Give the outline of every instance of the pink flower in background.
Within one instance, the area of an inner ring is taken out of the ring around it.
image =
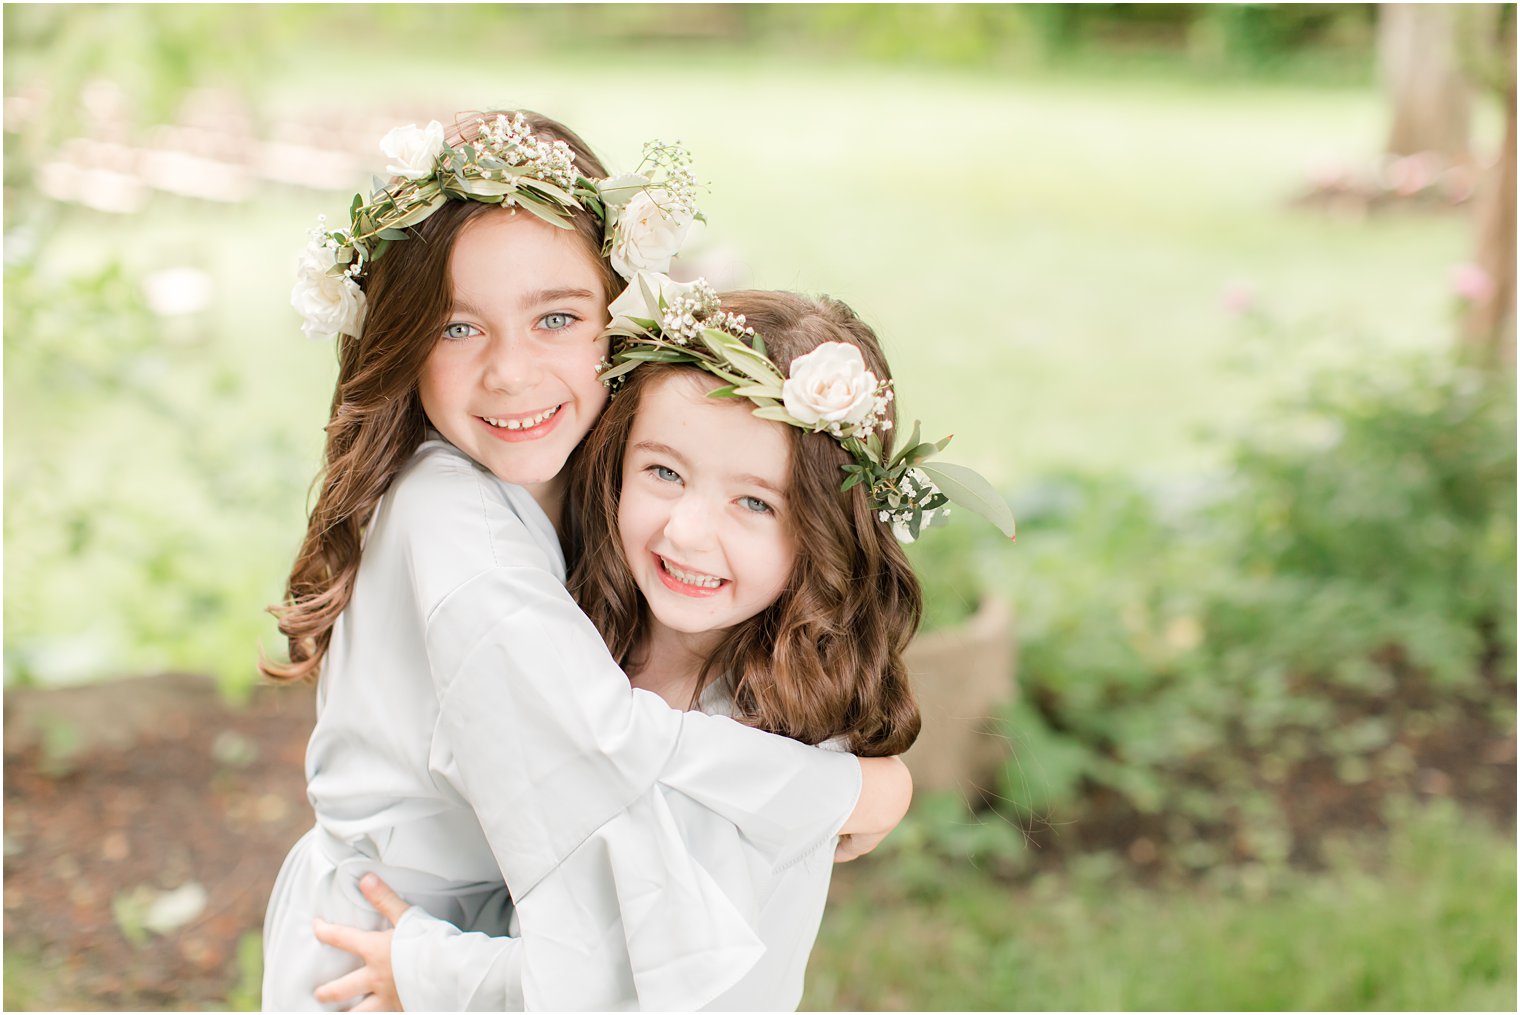
[[[1243,317],[1253,312],[1257,305],[1257,293],[1255,287],[1246,281],[1233,280],[1224,287],[1220,297],[1221,304],[1230,315],[1236,317]]]
[[[1315,156],[1306,167],[1306,174],[1314,190],[1338,190],[1349,184],[1352,175],[1345,161],[1337,156],[1323,153]]]
[[[1451,287],[1458,297],[1466,302],[1476,304],[1485,303],[1493,296],[1495,288],[1494,281],[1488,272],[1479,265],[1469,262],[1463,262],[1452,267],[1449,275]]]
[[[1432,152],[1421,152],[1402,157],[1392,157],[1385,166],[1385,179],[1388,186],[1402,196],[1411,196],[1429,187],[1437,181],[1443,166],[1443,160],[1439,154]]]

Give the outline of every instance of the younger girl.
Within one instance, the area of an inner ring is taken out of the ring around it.
[[[565,589],[560,538],[565,463],[607,400],[597,376],[607,304],[622,285],[615,273],[667,262],[691,210],[691,178],[680,158],[663,160],[664,180],[632,175],[611,180],[576,135],[538,116],[495,114],[467,119],[448,139],[440,125],[394,131],[383,144],[397,179],[351,209],[349,228],[316,234],[293,297],[310,333],[338,333],[339,368],[320,489],[280,615],[291,663],[264,667],[276,679],[320,675],[317,722],[307,752],[308,793],[317,821],[284,862],[265,922],[265,1009],[312,1008],[314,988],[354,967],[348,956],[315,940],[314,917],[376,927],[381,920],[358,893],[358,877],[370,870],[461,926],[501,931],[512,913],[536,938],[512,957],[521,1006],[595,1009],[624,996],[652,1008],[697,1008],[735,983],[763,950],[732,896],[748,890],[730,871],[708,871],[693,861],[670,813],[694,800],[685,827],[736,829],[774,864],[786,863],[841,830],[880,834],[898,819],[906,802],[898,762],[819,751],[721,718],[682,713],[629,684]]]
[[[921,485],[914,468],[929,451],[909,446],[892,464],[890,375],[874,333],[841,302],[778,292],[738,292],[717,301],[701,288],[644,276],[612,308],[623,340],[613,362],[646,365],[607,373],[625,384],[590,434],[572,472],[570,520],[579,554],[569,586],[637,687],[655,691],[674,706],[723,715],[800,740],[869,755],[897,754],[912,745],[920,724],[901,656],[920,619],[921,591],[894,534],[893,523],[914,524],[944,500],[906,497],[893,507],[890,493]],[[519,943],[461,932],[400,900],[382,886],[366,886],[366,895],[399,923],[395,932],[362,934],[324,927],[322,937],[368,962],[360,976],[376,997],[403,1003],[408,1010],[501,1010],[515,1001],[503,955]],[[708,1007],[738,1010],[792,1010],[801,1000],[806,962],[817,932],[830,877],[832,843],[822,843],[787,866],[771,867],[738,835],[687,827],[685,807],[673,810],[699,865],[749,872],[746,918],[759,928],[766,952],[742,980]],[[843,470],[875,465],[881,470],[841,490]],[[524,927],[522,943],[533,947],[533,929]]]

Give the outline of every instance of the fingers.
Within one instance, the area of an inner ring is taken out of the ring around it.
[[[366,874],[359,882],[360,890],[367,900],[394,926],[398,924],[402,916],[410,906],[375,874]]]
[[[323,1003],[331,1003],[366,994],[370,991],[370,971],[364,967],[322,985],[315,990],[313,995],[316,1000]]]
[[[387,1008],[378,996],[374,995],[370,995],[349,1010],[355,1012],[374,1012],[392,1010]]]
[[[849,862],[869,853],[885,839],[886,833],[875,834],[855,833],[840,836],[834,856],[835,863]]]
[[[365,957],[363,951],[367,937],[373,932],[367,932],[343,925],[330,923],[316,917],[313,921],[313,928],[315,935],[320,942],[341,949],[361,958]]]

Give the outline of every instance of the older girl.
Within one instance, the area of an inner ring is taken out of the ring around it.
[[[874,333],[841,302],[776,292],[739,292],[717,301],[701,288],[640,276],[638,287],[614,304],[625,341],[608,375],[626,384],[594,427],[573,470],[570,519],[579,553],[569,586],[637,687],[654,691],[674,706],[723,715],[803,741],[868,755],[898,754],[912,744],[920,725],[901,655],[919,620],[922,596],[893,528],[917,529],[943,502],[917,468],[933,445],[910,445],[892,456],[890,375]],[[672,811],[696,861],[711,871],[735,871],[724,883],[749,885],[740,905],[766,946],[757,964],[709,1007],[740,1010],[795,1010],[826,897],[833,849],[824,841],[786,865],[772,867],[737,829],[715,828],[690,801]],[[465,933],[402,901],[384,885],[368,884],[365,894],[398,925],[394,934],[323,927],[323,937],[367,962],[357,975],[376,996],[413,1010],[500,1010],[520,1006],[509,956],[534,944],[534,930],[524,924],[520,941]],[[872,469],[868,479],[841,484],[861,467]]]
[[[265,1008],[311,1008],[314,988],[354,967],[348,956],[315,940],[313,918],[376,926],[380,919],[357,892],[359,876],[371,870],[460,925],[501,931],[513,911],[536,945],[515,957],[523,1005],[538,1008],[597,1008],[629,995],[650,1008],[692,1008],[707,1003],[746,973],[762,950],[724,878],[693,862],[670,812],[694,799],[709,807],[685,822],[737,828],[774,864],[788,863],[842,828],[878,834],[898,819],[907,800],[899,762],[821,752],[726,719],[681,712],[629,684],[565,589],[560,535],[566,464],[607,398],[597,376],[609,301],[622,285],[615,272],[670,259],[669,240],[690,217],[690,175],[679,158],[664,160],[664,179],[628,175],[612,181],[575,134],[539,116],[497,114],[467,118],[449,139],[437,123],[387,138],[395,181],[351,209],[350,228],[316,233],[293,297],[311,332],[337,332],[340,365],[318,495],[280,614],[291,662],[264,667],[277,680],[322,675],[306,767],[316,824],[291,851],[276,883],[265,924]],[[350,995],[342,1002],[373,1007],[376,999]]]

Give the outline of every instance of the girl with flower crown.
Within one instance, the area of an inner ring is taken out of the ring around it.
[[[911,746],[920,724],[901,655],[921,616],[921,591],[894,531],[902,524],[916,529],[944,503],[941,495],[891,502],[892,491],[933,487],[922,472],[928,446],[885,459],[893,423],[888,367],[874,333],[841,302],[781,292],[738,292],[717,300],[706,288],[643,275],[611,308],[624,341],[605,376],[623,384],[572,467],[570,541],[579,551],[568,585],[636,686],[654,691],[674,706],[723,715],[806,742],[865,755],[893,755]],[[512,954],[535,943],[532,927],[517,941],[464,932],[405,902],[384,884],[368,883],[362,890],[397,927],[373,933],[324,926],[321,937],[366,961],[350,982],[323,989],[318,996],[340,996],[362,983],[373,995],[411,1010],[498,1010],[522,1008]],[[832,852],[820,845],[784,867],[768,867],[735,831],[685,825],[690,806],[672,812],[696,861],[709,869],[747,868],[753,890],[742,900],[747,921],[758,929],[765,950],[747,974],[708,1006],[724,1010],[794,1010],[801,1000],[806,962],[818,929],[830,879]],[[843,485],[841,476],[865,466],[872,479]]]
[[[449,139],[438,124],[394,132],[385,143],[397,178],[367,201],[355,198],[348,229],[316,232],[292,298],[312,334],[337,332],[339,366],[321,483],[279,616],[291,661],[262,666],[276,680],[321,676],[306,769],[316,824],[290,851],[273,891],[265,926],[265,1009],[312,1008],[314,988],[355,968],[352,958],[315,940],[314,919],[378,928],[383,921],[358,892],[359,877],[372,871],[433,913],[467,929],[502,934],[515,920],[533,939],[508,959],[525,1008],[700,1008],[739,981],[764,952],[745,901],[752,890],[748,870],[703,865],[688,844],[727,834],[765,869],[784,867],[844,833],[875,839],[900,819],[910,791],[900,761],[819,750],[723,717],[673,709],[656,694],[632,688],[564,587],[565,466],[607,401],[598,375],[608,303],[635,268],[655,267],[694,213],[685,161],[656,148],[656,173],[610,179],[575,134],[541,117],[493,115],[467,119]],[[357,991],[334,1001],[372,1010],[380,1000]]]

